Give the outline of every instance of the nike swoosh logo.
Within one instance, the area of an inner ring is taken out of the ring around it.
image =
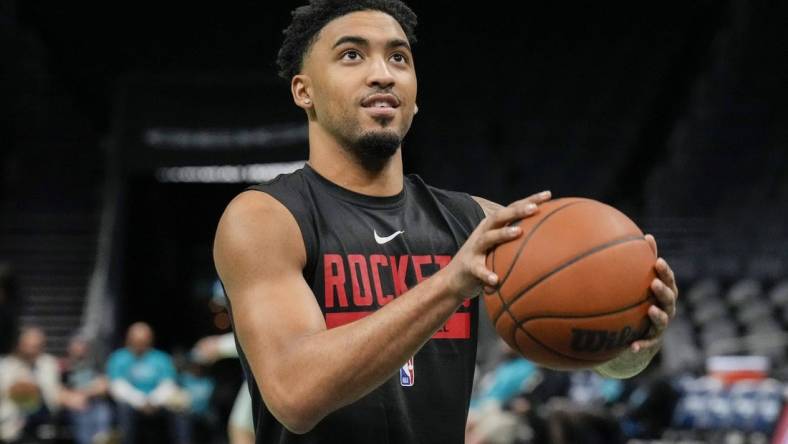
[[[375,239],[376,242],[381,245],[387,243],[395,238],[399,235],[404,233],[404,231],[397,231],[390,235],[385,237],[382,237],[375,232],[377,231],[373,229],[373,232]]]

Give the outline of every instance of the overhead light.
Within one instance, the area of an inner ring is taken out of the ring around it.
[[[262,164],[231,165],[190,166],[162,167],[157,169],[155,174],[157,181],[165,183],[257,183],[270,180],[281,174],[290,173],[304,166],[305,160],[300,161]]]

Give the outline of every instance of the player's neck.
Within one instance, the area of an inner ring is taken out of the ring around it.
[[[396,152],[379,171],[371,171],[366,168],[345,149],[341,146],[331,137],[321,137],[310,132],[310,145],[309,164],[317,173],[343,188],[365,195],[376,196],[391,196],[400,192],[403,187],[403,173],[401,149]]]

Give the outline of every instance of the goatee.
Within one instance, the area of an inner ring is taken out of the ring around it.
[[[380,172],[400,146],[402,141],[398,135],[392,132],[384,131],[382,132],[370,132],[364,133],[353,143],[349,144],[349,150],[359,161],[362,166],[367,170],[373,172]]]

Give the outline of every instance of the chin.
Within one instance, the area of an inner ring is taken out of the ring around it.
[[[383,126],[379,125],[372,125],[370,126],[362,126],[357,134],[357,137],[368,135],[391,136],[395,136],[401,138],[402,135],[398,127],[390,125]]]
[[[371,126],[370,130],[379,129],[390,129],[395,127],[395,119],[391,118],[384,119],[372,119],[373,124]]]

